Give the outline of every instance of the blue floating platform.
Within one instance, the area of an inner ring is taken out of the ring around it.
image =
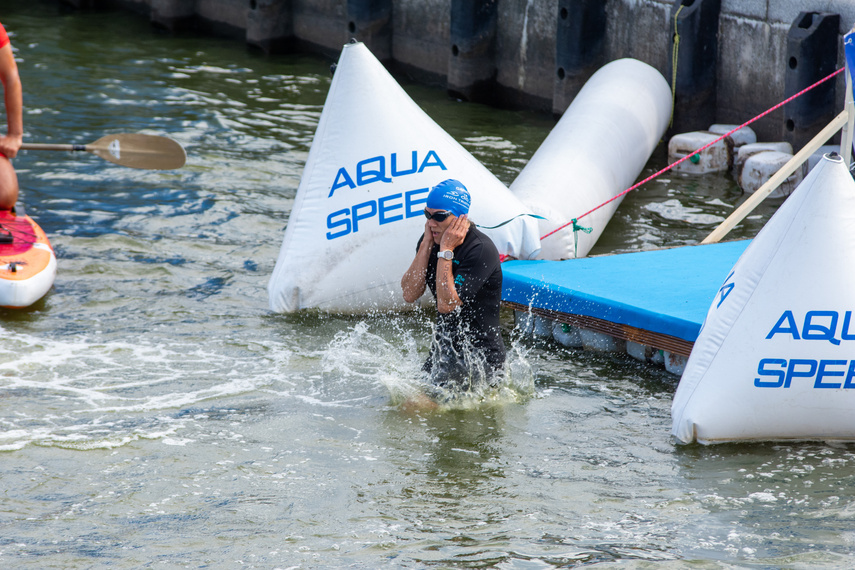
[[[741,240],[721,243],[598,256],[562,261],[511,261],[503,264],[503,301],[508,305],[563,322],[609,334],[688,356],[712,302],[733,266],[751,241]]]

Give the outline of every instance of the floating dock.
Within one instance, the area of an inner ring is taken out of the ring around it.
[[[503,264],[503,303],[513,309],[581,329],[598,333],[688,358],[710,306],[728,277],[729,273],[751,240],[741,240],[728,242],[598,256],[560,261],[511,261]]]

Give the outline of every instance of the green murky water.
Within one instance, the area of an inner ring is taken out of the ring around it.
[[[0,564],[5,567],[503,568],[630,567],[840,567],[853,565],[855,496],[854,449],[821,444],[678,447],[670,439],[670,405],[677,377],[622,356],[569,350],[550,343],[517,338],[507,323],[516,366],[534,379],[532,394],[423,416],[404,413],[391,401],[391,388],[420,364],[430,316],[356,317],[270,314],[265,291],[329,83],[328,60],[306,56],[263,57],[234,42],[206,37],[160,34],[141,16],[120,12],[65,12],[51,1],[4,7],[0,18],[12,34],[25,87],[25,137],[32,142],[89,142],[108,132],[139,131],[172,136],[188,149],[188,166],[177,172],[130,171],[89,156],[27,152],[16,158],[25,206],[50,235],[60,260],[55,289],[30,310],[0,313],[4,341],[0,347],[0,481]],[[593,253],[633,250],[698,242],[743,199],[729,174],[694,178],[666,175],[627,197]],[[406,84],[408,91],[439,123],[509,185],[554,124],[551,117],[503,111],[448,100],[442,91]],[[770,203],[733,236],[752,236],[775,207]],[[660,148],[643,177],[666,163]]]

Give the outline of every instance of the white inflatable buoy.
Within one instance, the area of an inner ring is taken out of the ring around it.
[[[672,434],[682,443],[708,443],[757,440],[855,440],[855,238],[855,183],[840,155],[826,155],[782,205],[744,252],[719,290],[709,310],[675,394],[672,406]]]
[[[540,147],[509,188],[532,212],[547,218],[540,221],[540,235],[544,236],[610,199],[633,185],[667,129],[671,112],[671,93],[667,82],[655,68],[635,59],[620,59],[605,65],[588,80]],[[579,220],[579,224],[592,230],[574,232],[570,225],[543,240],[538,258],[555,260],[586,256],[599,237],[620,203],[621,197]]]
[[[425,232],[423,210],[429,188],[451,177],[464,183],[472,197],[470,219],[482,226],[494,226],[511,221],[495,229],[484,229],[502,254],[526,260],[540,249],[536,219],[524,215],[529,211],[485,167],[433,121],[413,101],[362,43],[344,45],[313,141],[268,290],[270,309],[281,313],[310,308],[346,313],[405,308],[399,281],[415,255],[417,238]]]

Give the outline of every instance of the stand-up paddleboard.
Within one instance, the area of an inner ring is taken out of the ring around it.
[[[0,307],[22,308],[31,305],[43,297],[54,283],[57,266],[56,258],[45,233],[31,218],[18,209],[17,213],[12,211],[0,210]]]

